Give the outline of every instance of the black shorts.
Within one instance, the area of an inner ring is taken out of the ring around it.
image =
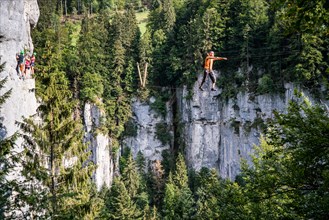
[[[204,80],[205,80],[207,75],[209,74],[209,76],[212,82],[215,83],[216,82],[216,78],[213,71],[205,70],[204,71]]]

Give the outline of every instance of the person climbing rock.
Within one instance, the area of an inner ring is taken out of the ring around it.
[[[16,57],[17,65],[16,67],[17,75],[20,75],[19,66],[20,65],[19,60],[20,53],[16,53]]]
[[[204,91],[202,87],[205,82],[207,76],[208,74],[212,82],[212,86],[211,91],[216,91],[215,86],[216,82],[216,78],[213,71],[213,62],[216,60],[227,60],[227,58],[225,57],[215,57],[214,55],[214,51],[210,51],[205,59],[204,66],[204,75],[200,86],[199,87],[200,90],[203,91]]]
[[[27,54],[25,57],[25,69],[23,79],[26,79],[27,77],[28,72],[27,71],[31,72],[30,71],[31,63],[30,56]]]
[[[34,74],[35,59],[36,53],[34,52],[31,57],[30,59],[31,63],[31,76],[35,75]]]
[[[24,69],[24,51],[22,51],[24,50],[20,51],[19,55],[17,56],[16,57],[18,63],[17,64],[17,70],[16,68],[18,75],[19,73],[20,77],[22,76]],[[19,72],[20,70],[20,74]]]

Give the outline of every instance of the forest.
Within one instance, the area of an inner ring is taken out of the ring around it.
[[[235,97],[241,90],[256,94],[267,94],[284,92],[284,83],[291,82],[310,92],[320,100],[329,100],[329,2],[325,0],[304,1],[286,0],[39,0],[40,18],[32,36],[37,56],[36,79],[36,94],[41,103],[38,109],[39,121],[29,118],[18,124],[22,131],[10,137],[0,140],[0,219],[16,219],[18,215],[26,219],[198,219],[329,219],[329,109],[322,105],[311,103],[303,94],[295,92],[298,99],[290,102],[286,113],[274,112],[273,120],[268,122],[253,156],[251,165],[243,160],[240,174],[233,180],[221,178],[215,170],[206,168],[196,171],[188,168],[184,156],[184,144],[177,142],[168,155],[151,166],[141,153],[134,159],[129,148],[120,149],[120,140],[127,134],[132,113],[131,104],[134,96],[146,101],[152,96],[157,97],[152,107],[160,114],[166,114],[164,107],[174,89],[183,85],[191,90],[203,68],[203,60],[210,49],[220,56],[229,58],[227,62],[214,65],[221,72],[216,85],[222,89],[221,97],[225,100]],[[94,103],[104,110],[105,116],[96,132],[107,134],[111,139],[111,152],[114,158],[119,154],[118,171],[110,188],[104,186],[99,192],[91,178],[96,166],[90,159],[88,144],[84,142],[82,110],[86,102]],[[4,176],[14,170],[16,162],[22,164],[21,174],[25,181],[8,180]],[[136,63],[140,64],[141,72],[148,63],[148,74],[145,88],[140,85]],[[22,153],[11,152],[18,138],[24,139]],[[0,107],[10,95],[9,91],[0,96]],[[7,80],[1,80],[0,85],[1,89]]]

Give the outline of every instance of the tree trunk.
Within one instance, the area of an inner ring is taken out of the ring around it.
[[[67,16],[67,0],[64,0],[64,6],[65,16]]]
[[[76,100],[79,100],[79,80],[77,75],[75,78],[74,76],[73,89],[73,95]],[[80,102],[77,102],[76,107],[75,105],[74,116],[74,120],[79,120],[80,118]]]
[[[77,8],[78,14],[81,14],[81,0],[78,0],[77,3]]]
[[[56,213],[57,207],[56,187],[56,177],[55,152],[54,139],[52,135],[53,131],[53,121],[54,119],[53,114],[51,111],[51,115],[50,136],[50,143],[52,143],[50,147],[50,160],[51,178],[51,183],[50,190],[52,197],[51,199],[52,209],[53,214]]]

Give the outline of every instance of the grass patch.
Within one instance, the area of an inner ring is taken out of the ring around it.
[[[76,46],[77,42],[79,38],[81,27],[81,20],[75,20],[71,19],[73,20],[69,20],[67,24],[68,25],[70,26],[70,30],[71,44],[72,46]]]
[[[139,29],[140,29],[142,35],[144,34],[146,30],[146,26],[148,17],[149,11],[145,11],[141,12],[137,12],[136,14],[136,17]]]

